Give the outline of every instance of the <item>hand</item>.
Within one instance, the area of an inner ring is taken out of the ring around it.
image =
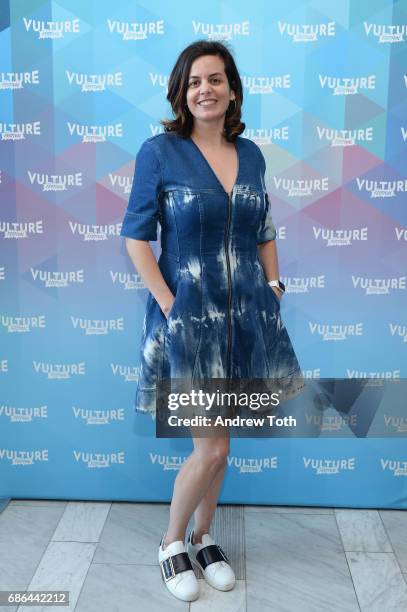
[[[168,303],[164,304],[166,305],[161,306],[161,309],[163,313],[167,320],[170,312],[172,308],[173,304],[175,300],[175,296],[172,296],[172,300]]]
[[[272,286],[271,288],[274,292],[279,300],[281,300],[283,293],[278,287]]]

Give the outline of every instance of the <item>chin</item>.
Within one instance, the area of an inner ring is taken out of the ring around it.
[[[199,107],[197,107],[195,116],[199,118],[211,117],[212,119],[217,118],[219,119],[225,116],[226,110],[221,110],[220,112],[219,108],[213,109],[210,110],[212,111],[207,111],[203,110]]]

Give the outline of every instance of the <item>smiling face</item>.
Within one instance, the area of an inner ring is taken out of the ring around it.
[[[195,121],[204,122],[223,122],[225,114],[229,106],[231,100],[235,99],[235,93],[230,87],[224,68],[224,63],[221,57],[214,55],[207,55],[198,57],[192,64],[190,72],[186,99],[188,107]]]

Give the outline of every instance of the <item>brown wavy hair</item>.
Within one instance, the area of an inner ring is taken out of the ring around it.
[[[217,41],[198,40],[187,47],[181,52],[172,70],[169,80],[167,98],[171,105],[175,119],[164,119],[159,122],[164,126],[164,132],[174,132],[178,135],[186,138],[191,135],[193,126],[193,116],[187,106],[186,100],[189,76],[192,64],[198,57],[205,55],[215,55],[220,56],[224,63],[226,75],[231,89],[235,92],[236,102],[231,101],[225,115],[224,132],[227,141],[234,142],[237,136],[245,130],[245,124],[241,122],[241,109],[243,101],[243,90],[241,80],[233,56],[225,44]]]

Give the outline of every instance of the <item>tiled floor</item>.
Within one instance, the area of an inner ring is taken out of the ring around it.
[[[42,500],[12,500],[0,515],[0,590],[69,590],[70,607],[21,607],[0,606],[0,612],[68,610],[79,612],[157,612],[179,610],[222,612],[325,612],[336,611],[407,612],[407,515],[405,511],[253,506],[218,506],[211,531],[230,558],[237,577],[236,587],[227,593],[214,590],[200,577],[201,594],[198,600],[189,604],[178,600],[168,593],[161,578],[157,560],[158,543],[168,523],[169,504],[133,503],[74,502]]]

